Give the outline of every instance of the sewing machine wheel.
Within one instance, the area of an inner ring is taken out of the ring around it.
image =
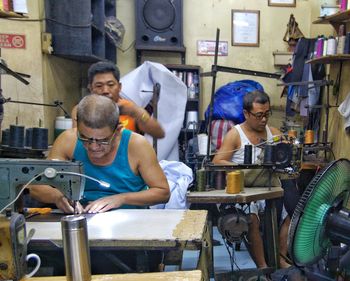
[[[225,240],[231,243],[241,242],[248,231],[248,226],[250,222],[249,216],[240,209],[233,206],[226,208],[220,210],[220,214],[217,225],[219,231]]]

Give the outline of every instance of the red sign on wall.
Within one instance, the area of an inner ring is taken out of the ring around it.
[[[8,48],[21,49],[25,49],[26,45],[25,39],[25,35],[13,34],[4,34],[0,33],[0,48]]]

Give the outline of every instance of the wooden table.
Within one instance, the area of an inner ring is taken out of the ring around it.
[[[149,250],[162,250],[166,251],[175,250],[199,250],[200,252],[197,268],[202,270],[204,280],[209,280],[209,275],[208,268],[210,267],[207,263],[213,259],[210,258],[211,252],[211,247],[209,230],[207,224],[207,211],[197,210],[164,210],[136,209],[124,210],[120,209],[104,213],[96,214],[85,214],[87,220],[89,244],[91,249],[98,249]],[[48,247],[62,247],[62,240],[60,216],[36,216],[26,223],[27,233],[31,228],[35,229],[35,233],[29,245],[34,248],[46,249]]]
[[[283,196],[283,189],[280,187],[273,187],[269,188],[265,187],[246,187],[243,192],[236,194],[228,194],[223,190],[215,190],[199,192],[188,192],[187,199],[189,203],[219,204],[220,203],[232,204],[241,203],[248,203],[259,200],[266,200],[266,207],[264,216],[265,220],[265,225],[267,248],[267,262],[270,267],[277,269],[279,262],[279,245],[278,228],[276,206],[275,200]]]
[[[183,271],[167,272],[151,273],[129,274],[120,274],[98,275],[92,275],[91,281],[147,281],[151,280],[156,281],[170,281],[168,280],[177,281],[199,281],[203,280],[202,278],[202,274],[200,270],[195,270],[191,271]],[[21,281],[66,281],[66,276],[54,276],[50,277],[35,277],[22,279]]]

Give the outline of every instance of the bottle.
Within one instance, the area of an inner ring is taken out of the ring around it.
[[[91,279],[90,255],[89,251],[87,229],[87,223],[86,218],[82,216],[73,215],[64,216],[61,220],[61,224],[63,244],[64,258],[65,259],[66,277],[67,281],[90,281]]]

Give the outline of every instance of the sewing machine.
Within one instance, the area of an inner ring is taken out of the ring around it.
[[[43,185],[47,184],[59,189],[66,197],[72,200],[77,201],[82,198],[85,182],[85,178],[81,175],[83,172],[83,167],[81,162],[42,160],[12,159],[0,158],[0,210],[2,210],[17,198],[22,189],[22,185],[31,184],[38,184]],[[25,219],[23,215],[12,211],[17,209],[11,204],[11,209],[7,209],[6,215],[0,213],[0,280],[20,280],[25,274],[27,266],[26,265],[27,243],[30,239],[26,237]]]

